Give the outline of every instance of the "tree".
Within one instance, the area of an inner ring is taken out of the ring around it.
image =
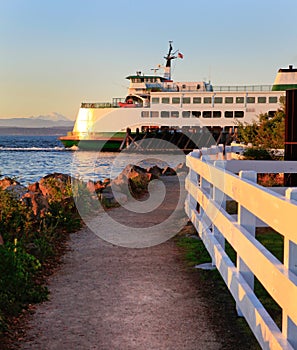
[[[245,124],[241,123],[238,124],[238,138],[240,142],[248,143],[252,143],[254,147],[265,149],[273,149],[284,148],[285,128],[285,106],[284,99],[281,99],[281,108],[275,112],[276,113],[272,116],[267,113],[258,115],[258,121],[254,121],[250,124],[246,123]]]

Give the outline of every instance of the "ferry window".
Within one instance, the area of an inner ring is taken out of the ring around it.
[[[149,116],[149,111],[142,111],[141,113],[141,117],[146,118],[150,117]]]
[[[233,118],[233,111],[225,111],[225,118]]]
[[[199,111],[192,111],[192,117],[199,118],[201,116],[201,112]]]
[[[162,104],[169,104],[170,102],[168,97],[162,97]]]
[[[204,118],[211,118],[211,111],[203,111],[203,115],[202,113],[203,117]]]
[[[244,116],[244,112],[242,111],[235,111],[235,118],[243,118]]]
[[[155,97],[153,97],[152,100],[152,104],[159,104],[159,98]]]
[[[217,104],[223,103],[223,98],[221,97],[215,97],[214,99],[214,103],[219,103]]]
[[[236,97],[236,103],[244,103],[244,97]]]
[[[225,97],[225,103],[229,103],[232,104],[233,102],[233,97]]]
[[[182,89],[186,89],[186,85],[184,83],[182,86]]]
[[[182,113],[182,117],[185,118],[189,118],[190,116],[190,111],[183,111]]]
[[[179,112],[177,111],[171,111],[171,117],[176,118],[180,117],[179,116]]]
[[[221,111],[213,111],[213,118],[220,118],[221,116]]]
[[[172,100],[172,104],[179,104],[180,102],[180,98],[178,97],[173,97]]]
[[[203,103],[204,102],[206,104],[210,104],[211,102],[211,97],[204,97]]]
[[[201,97],[193,97],[193,103],[198,104],[196,103],[201,103]]]
[[[152,114],[150,116],[153,118],[158,118],[159,116],[159,112],[157,111],[151,111],[150,113]]]
[[[191,102],[191,101],[190,97],[183,97],[182,102],[185,104],[190,104]]]
[[[247,103],[255,103],[255,97],[249,97],[248,95],[247,99]]]
[[[169,118],[169,111],[161,111],[161,118]]]
[[[269,99],[269,103],[277,103],[278,99],[276,96],[270,96]]]
[[[258,103],[266,103],[266,97],[258,97]]]

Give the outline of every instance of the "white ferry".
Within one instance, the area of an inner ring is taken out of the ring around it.
[[[173,51],[172,42],[169,41],[169,50],[165,57],[165,66],[158,66],[158,69],[164,69],[164,76],[156,75],[157,68],[154,75],[146,75],[139,72],[126,78],[130,81],[126,99],[114,98],[111,103],[82,103],[77,116],[73,131],[60,138],[65,147],[71,147],[76,146],[80,149],[107,151],[119,151],[127,147],[131,147],[135,142],[145,138],[158,138],[178,144],[178,146],[186,151],[196,146],[197,142],[190,142],[194,135],[201,135],[205,129],[211,133],[215,142],[227,142],[232,139],[238,121],[250,123],[262,113],[273,115],[280,106],[281,97],[285,95],[285,89],[297,88],[297,70],[291,66],[286,69],[280,69],[272,86],[265,85],[245,86],[214,86],[209,82],[202,81],[190,82],[174,82],[171,77],[171,61],[184,56],[178,51]]]

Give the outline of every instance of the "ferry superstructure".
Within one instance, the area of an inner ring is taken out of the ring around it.
[[[153,131],[155,135],[162,133],[182,132],[183,134],[198,133],[207,128],[217,140],[223,135],[233,133],[238,121],[245,123],[250,123],[263,113],[274,114],[280,107],[281,98],[285,95],[285,90],[289,88],[297,88],[297,70],[291,66],[286,69],[280,69],[272,86],[266,85],[244,86],[214,86],[209,82],[202,81],[194,82],[174,82],[171,78],[171,61],[184,56],[178,51],[173,52],[172,43],[170,41],[168,53],[165,57],[165,66],[157,67],[164,70],[164,75],[146,75],[139,72],[126,78],[130,81],[127,95],[125,99],[116,98],[110,103],[82,103],[77,116],[73,131],[60,138],[65,147],[77,146],[81,149],[95,149],[103,151],[118,151],[129,145],[127,134],[128,132],[129,140],[140,139],[149,132]]]

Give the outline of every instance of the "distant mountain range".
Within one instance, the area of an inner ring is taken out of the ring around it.
[[[0,118],[0,127],[7,127],[12,128],[10,127],[23,128],[49,128],[64,127],[68,127],[70,131],[73,127],[74,123],[75,122],[58,113],[54,112],[47,115],[43,115],[28,117],[4,118]]]

